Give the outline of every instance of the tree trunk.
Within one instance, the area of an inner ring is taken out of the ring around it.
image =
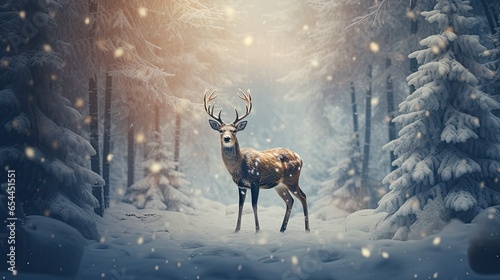
[[[98,113],[99,109],[98,104],[98,90],[97,86],[96,77],[94,73],[93,77],[90,77],[88,82],[89,96],[89,110],[90,124],[89,128],[90,132],[90,143],[96,152],[96,154],[91,157],[91,170],[97,174],[101,174],[100,169],[99,137]],[[88,0],[89,10],[89,14],[95,14],[97,11],[97,3],[93,3],[93,0]],[[93,41],[95,34],[95,25],[93,22],[89,30],[89,36],[90,44],[93,45]]]
[[[413,16],[415,17],[411,19],[410,24],[410,33],[413,38],[416,34],[418,30],[418,23],[417,16]],[[418,64],[416,58],[412,58],[411,60],[410,58],[410,73],[415,73],[418,69]],[[416,6],[417,0],[412,0],[409,7],[411,11],[414,11]],[[410,94],[411,94],[415,91],[415,87],[414,85],[410,85]]]
[[[355,152],[359,153],[360,149],[359,134],[359,127],[358,116],[357,103],[356,99],[354,83],[352,82],[350,83],[351,93],[352,110],[353,122],[353,138],[355,142],[354,148],[354,152]]]
[[[162,137],[161,135],[160,122],[160,115],[159,110],[160,112],[159,105],[157,104],[155,104],[154,109],[154,130],[158,133],[155,137],[157,138],[155,139],[159,144]],[[157,151],[156,160],[159,162],[161,159],[160,153],[158,149]],[[156,148],[159,149],[159,147]]]
[[[396,130],[395,123],[391,120],[393,120],[395,111],[394,100],[394,94],[393,87],[392,78],[389,72],[388,73],[386,81],[387,104],[387,108],[388,112],[387,116],[388,126],[388,130],[389,142],[396,139]],[[395,171],[396,167],[392,165],[392,164],[396,158],[394,153],[391,149],[390,154],[390,165],[391,171]],[[387,58],[386,61],[386,70],[388,71],[391,65],[391,59]]]
[[[174,146],[174,161],[176,164],[175,170],[179,170],[179,166],[180,148],[180,140],[181,120],[181,116],[179,112],[176,112],[175,127]]]
[[[112,78],[107,71],[106,76],[105,101],[104,108],[104,121],[103,144],[103,154],[102,161],[103,163],[102,174],[106,184],[104,187],[104,199],[105,207],[108,208],[109,206],[110,182],[110,170],[111,152],[110,148],[111,136],[111,111],[112,89]]]
[[[351,174],[352,177],[360,175],[360,152],[359,129],[358,113],[356,96],[354,83],[352,82],[350,83],[351,95],[352,116],[353,120],[353,134],[351,138],[354,142],[349,169],[353,171]],[[358,183],[357,186],[361,187]]]
[[[363,156],[362,171],[361,175],[363,184],[360,190],[360,205],[363,209],[366,204],[367,192],[366,190],[368,185],[369,166],[371,138],[371,111],[372,107],[371,103],[372,95],[372,68],[371,63],[368,67],[368,88],[366,94],[365,117],[365,130],[364,145]]]
[[[127,152],[128,150],[127,159],[127,165],[128,169],[127,180],[127,186],[129,187],[134,183],[135,161],[135,135],[134,122],[132,109],[130,107],[129,111],[128,122],[128,145]],[[130,100],[128,104],[131,104]]]
[[[495,16],[494,12],[491,11],[492,9],[488,3],[487,0],[481,0],[481,3],[484,10],[484,13],[487,19],[491,34],[493,35],[497,32],[495,31],[498,26],[498,20],[495,21],[494,16],[495,18]]]

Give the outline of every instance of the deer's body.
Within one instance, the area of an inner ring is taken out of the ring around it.
[[[281,183],[288,185],[295,183],[298,180],[302,166],[302,160],[296,153],[285,148],[277,148],[261,151],[250,148],[242,148],[239,153],[233,149],[229,149],[222,147],[222,157],[225,165],[231,175],[233,180],[238,187],[250,189],[252,182],[258,182],[259,189],[270,189],[275,187]]]
[[[280,231],[285,232],[294,201],[290,193],[294,194],[302,203],[305,217],[305,229],[309,232],[308,214],[306,196],[299,187],[299,179],[302,166],[302,160],[296,153],[285,148],[278,148],[260,151],[249,148],[240,148],[238,141],[236,137],[236,132],[243,130],[246,125],[247,121],[239,122],[250,113],[252,105],[250,92],[239,97],[247,102],[247,112],[243,117],[239,118],[236,110],[236,120],[229,124],[225,124],[220,117],[220,112],[217,119],[213,114],[213,107],[208,106],[208,102],[216,97],[213,91],[208,97],[205,95],[204,102],[207,113],[217,121],[209,120],[211,127],[220,132],[221,148],[223,161],[233,180],[239,189],[239,210],[237,223],[235,232],[238,232],[241,227],[241,219],[243,206],[247,190],[251,189],[253,211],[255,220],[256,231],[260,231],[257,212],[257,202],[260,189],[269,189],[274,188],[278,194],[286,203],[286,213]]]

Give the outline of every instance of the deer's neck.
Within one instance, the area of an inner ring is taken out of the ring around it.
[[[221,148],[223,161],[227,169],[231,174],[233,177],[238,177],[240,173],[242,157],[238,141],[236,141],[234,145],[230,148],[222,146]]]

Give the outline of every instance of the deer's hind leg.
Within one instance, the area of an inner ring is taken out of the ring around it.
[[[300,201],[303,207],[304,216],[305,220],[305,229],[308,233],[310,230],[309,226],[308,213],[308,209],[307,204],[306,197],[305,193],[301,190],[297,182],[291,189],[289,186],[289,189]]]
[[[291,212],[293,205],[294,201],[292,197],[289,192],[288,188],[284,186],[280,185],[279,185],[275,187],[275,189],[279,196],[285,201],[286,205],[286,210],[282,225],[280,231],[280,232],[284,232],[286,229]]]

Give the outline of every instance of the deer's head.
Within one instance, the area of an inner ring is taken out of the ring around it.
[[[236,133],[243,130],[247,126],[247,121],[241,121],[247,116],[248,116],[252,108],[252,103],[250,89],[247,94],[240,89],[241,94],[242,95],[238,94],[239,97],[246,102],[246,111],[243,116],[239,117],[236,109],[235,108],[236,115],[236,119],[232,122],[228,124],[222,121],[221,116],[221,110],[216,118],[213,112],[214,110],[214,105],[209,105],[209,102],[213,100],[217,97],[216,90],[212,91],[207,97],[207,91],[205,91],[204,96],[204,106],[205,110],[212,119],[209,119],[209,123],[212,129],[220,132],[220,137],[221,145],[226,148],[232,148],[237,142]]]

